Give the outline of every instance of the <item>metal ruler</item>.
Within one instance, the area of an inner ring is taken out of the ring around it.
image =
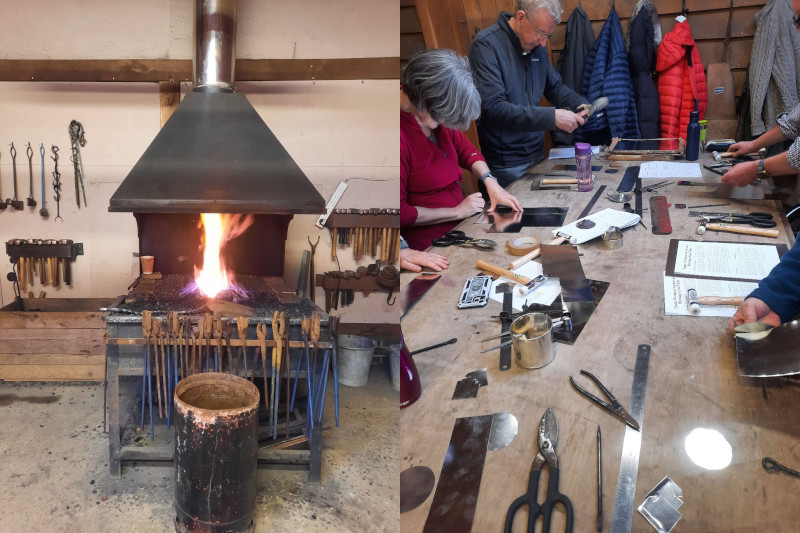
[[[316,226],[321,229],[323,228],[326,222],[336,205],[343,195],[347,187],[347,180],[345,180],[340,182],[326,205],[326,213],[320,216],[316,222]]]
[[[511,324],[513,320],[511,316],[513,312],[513,295],[510,291],[503,294],[503,311],[508,313],[509,318],[505,319],[501,319],[501,331],[504,333],[510,332]],[[499,369],[501,371],[506,371],[511,368],[512,352],[512,345],[507,345],[500,348]]]
[[[640,425],[641,431],[637,431],[627,426],[624,441],[611,525],[610,529],[611,533],[625,533],[631,531],[635,501],[635,492],[643,428],[643,421],[651,346],[644,344],[640,344],[637,351],[629,412]]]
[[[601,185],[598,189],[595,194],[592,198],[578,217],[578,221],[579,220],[587,216],[591,211],[595,204],[602,194],[606,187],[606,185]]]

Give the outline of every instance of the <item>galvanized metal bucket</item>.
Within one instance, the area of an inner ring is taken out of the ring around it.
[[[180,533],[197,532],[219,533],[224,532],[250,532],[254,531],[255,486],[257,462],[259,391],[250,381],[234,375],[221,373],[203,373],[190,376],[180,381],[176,387],[174,396],[175,416],[175,507],[176,511],[175,530]]]
[[[518,317],[511,325],[512,342],[516,360],[519,366],[528,369],[540,368],[550,363],[555,355],[555,351],[552,336],[553,323],[549,316],[543,313],[531,313]]]

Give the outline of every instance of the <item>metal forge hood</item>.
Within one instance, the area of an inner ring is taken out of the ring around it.
[[[209,91],[207,87],[188,93],[131,171],[110,199],[109,212],[165,213],[253,213],[276,214],[316,214],[324,212],[324,200],[245,97],[230,91]]]

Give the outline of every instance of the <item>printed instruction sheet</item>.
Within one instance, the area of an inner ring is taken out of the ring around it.
[[[757,281],[767,276],[774,266],[778,264],[779,258],[777,247],[773,245],[716,242],[686,241],[677,241],[677,246],[670,245],[670,254],[675,253],[675,257],[668,257],[667,265],[667,273],[671,275],[710,278],[722,278],[732,280],[753,280]],[[670,267],[674,263],[674,270]]]
[[[699,163],[663,161],[651,161],[640,164],[639,178],[645,179],[650,178],[702,178],[702,172]]]
[[[665,315],[691,315],[688,308],[688,289],[695,289],[699,297],[707,296],[728,297],[745,297],[757,287],[757,282],[747,282],[667,276],[665,272],[664,278]],[[715,306],[701,305],[699,316],[732,317],[736,310],[737,306]]]

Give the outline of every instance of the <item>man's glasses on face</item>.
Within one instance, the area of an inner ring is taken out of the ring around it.
[[[540,30],[525,13],[525,17],[531,25],[537,34],[539,38],[551,39],[555,34],[555,32],[551,33],[547,33]],[[795,19],[795,24],[798,25],[797,19]]]

